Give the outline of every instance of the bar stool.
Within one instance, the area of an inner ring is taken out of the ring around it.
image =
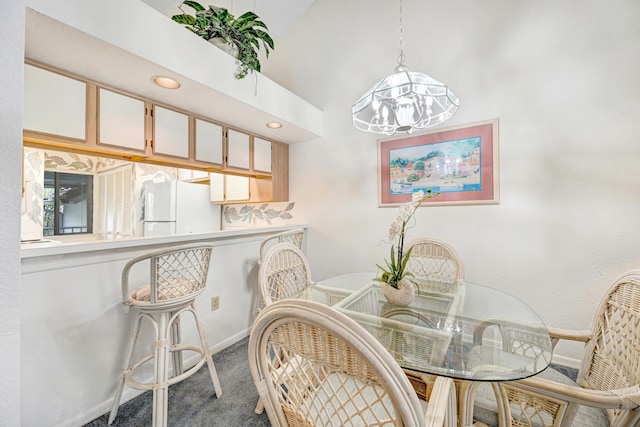
[[[133,388],[141,390],[153,390],[153,427],[167,426],[168,396],[168,386],[188,377],[207,364],[216,395],[220,399],[222,392],[205,334],[195,309],[194,301],[204,290],[210,262],[212,246],[198,244],[175,247],[142,255],[131,260],[124,267],[122,273],[122,285],[123,303],[135,309],[136,314],[118,385],[114,397],[113,404],[108,423],[112,423],[116,417],[123,389],[125,383]],[[152,323],[156,334],[156,339],[153,352],[132,363],[132,358],[143,318]],[[196,323],[201,346],[180,344],[180,315],[188,312],[192,314]],[[134,292],[129,292],[129,279],[131,267],[142,262],[150,264],[149,284],[139,287]],[[136,369],[152,359],[154,364],[154,378],[152,383],[143,383],[133,379],[133,374]],[[201,359],[192,367],[184,371],[181,351],[193,351],[198,353]],[[170,377],[170,354],[172,358],[173,376]]]
[[[268,250],[273,245],[279,243],[290,243],[302,250],[302,246],[304,235],[305,229],[299,228],[286,231],[272,235],[266,238],[261,242],[259,251],[260,257],[260,264],[265,257]]]

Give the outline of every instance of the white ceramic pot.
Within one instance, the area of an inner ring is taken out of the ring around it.
[[[415,291],[414,284],[407,278],[403,278],[398,283],[398,289],[386,283],[382,282],[380,286],[383,294],[389,303],[405,306],[410,304],[415,299]]]
[[[213,38],[208,40],[208,41],[228,54],[237,59],[239,55],[239,49],[235,44],[229,43],[223,38],[217,37],[219,38]]]

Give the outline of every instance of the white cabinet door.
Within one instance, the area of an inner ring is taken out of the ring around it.
[[[248,201],[250,196],[249,191],[249,178],[247,177],[230,175],[226,175],[225,178],[226,181],[225,186],[225,196],[227,201],[239,201],[246,200]]]
[[[25,63],[24,86],[23,129],[78,139],[85,140],[86,136],[86,83],[76,80],[26,64]]]
[[[99,91],[99,134],[98,143],[111,145],[143,151],[145,150],[145,103],[140,100],[113,92],[100,88]]]
[[[248,177],[228,175],[217,173],[210,173],[210,179],[209,183],[210,187],[210,198],[211,202],[248,201],[250,197],[250,182]]]
[[[236,131],[232,129],[228,129],[228,140],[227,163],[227,167],[236,168],[249,170],[250,166],[250,137],[248,134]]]
[[[225,175],[218,173],[209,173],[210,197],[210,202],[225,202],[225,184],[224,179]]]
[[[263,172],[271,173],[272,169],[272,153],[271,142],[254,136],[253,166],[253,170]]]
[[[154,106],[154,154],[162,154],[185,158],[189,158],[189,119],[188,115],[171,110],[158,106]]]
[[[223,127],[209,122],[197,119],[196,118],[195,141],[195,160],[222,165],[223,139]]]

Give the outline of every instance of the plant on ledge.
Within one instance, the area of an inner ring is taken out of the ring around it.
[[[381,288],[386,298],[391,302],[398,304],[406,305],[413,299],[414,291],[413,284],[402,279],[413,276],[411,272],[406,272],[406,266],[411,254],[411,247],[405,254],[404,249],[405,236],[410,221],[424,200],[437,196],[439,193],[433,194],[429,188],[425,194],[422,190],[413,193],[411,202],[406,203],[400,206],[398,214],[396,218],[391,225],[389,232],[389,241],[392,243],[389,260],[385,260],[385,267],[378,264],[377,266],[382,272],[380,276],[374,280],[381,282]],[[394,300],[388,295],[394,291],[388,288],[398,290],[402,290],[406,293],[398,300]]]
[[[237,58],[240,64],[240,69],[236,75],[238,79],[244,78],[249,72],[260,71],[261,67],[257,54],[261,43],[265,50],[267,59],[270,52],[269,48],[274,49],[274,43],[268,32],[266,24],[253,12],[247,12],[236,18],[227,9],[210,5],[207,9],[196,1],[186,0],[178,7],[182,10],[182,4],[194,8],[195,16],[184,13],[172,16],[172,20],[183,25],[191,31],[206,40],[222,39],[226,44],[236,47],[238,51]]]

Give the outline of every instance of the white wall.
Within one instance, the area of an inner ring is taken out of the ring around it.
[[[500,172],[501,200],[500,205],[421,208],[409,237],[432,235],[452,243],[464,258],[467,279],[518,295],[532,306],[549,326],[588,329],[597,303],[615,277],[631,268],[640,267],[640,143],[640,86],[636,80],[640,72],[639,2],[615,1],[440,1],[404,0],[404,48],[407,66],[448,84],[461,100],[461,108],[444,127],[495,118],[500,118]],[[309,225],[309,258],[316,280],[347,271],[373,270],[390,248],[383,242],[396,209],[377,208],[377,136],[353,129],[350,114],[352,104],[375,83],[393,70],[398,53],[398,2],[385,0],[317,0],[288,33],[276,42],[276,54],[262,66],[266,74],[324,111],[325,138],[290,146],[290,193],[300,219]],[[556,360],[575,363],[576,348],[559,347]]]
[[[21,172],[22,144],[22,103],[24,40],[24,0],[17,0],[0,3],[0,38],[3,42],[3,46],[0,50],[0,138],[0,195],[0,218],[0,296],[0,411],[3,425],[20,426],[20,316],[19,295],[20,283],[19,276]]]

